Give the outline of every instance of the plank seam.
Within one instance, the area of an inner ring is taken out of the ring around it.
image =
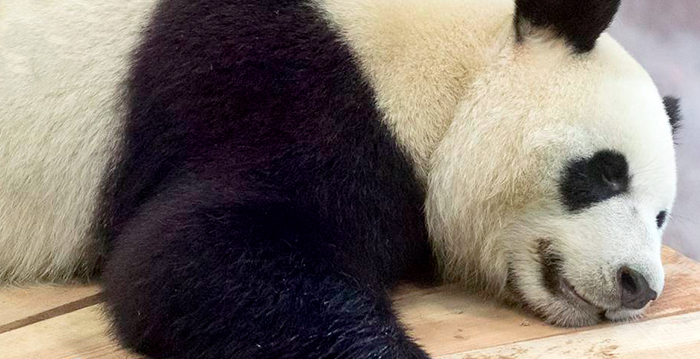
[[[104,300],[101,292],[96,294],[88,296],[72,302],[67,303],[45,311],[26,317],[17,320],[6,324],[0,325],[0,334],[40,322],[49,319],[72,312],[100,303]]]

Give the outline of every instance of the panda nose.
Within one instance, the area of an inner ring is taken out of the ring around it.
[[[651,301],[657,299],[657,293],[649,287],[648,283],[644,276],[638,272],[626,266],[620,268],[617,275],[618,283],[621,293],[621,306],[628,309],[640,309],[647,305]]]

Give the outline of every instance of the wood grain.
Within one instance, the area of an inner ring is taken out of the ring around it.
[[[400,289],[395,298],[395,303],[400,316],[409,328],[414,338],[431,354],[437,356],[485,348],[532,339],[568,334],[590,330],[611,325],[603,324],[593,327],[570,329],[555,327],[546,324],[531,315],[464,292],[457,286],[452,285],[436,288],[420,289],[409,286]],[[662,255],[666,274],[665,290],[659,300],[651,304],[646,316],[646,320],[700,311],[700,264],[689,259],[668,248],[664,248]]]
[[[94,304],[100,300],[99,295],[100,289],[96,286],[36,286],[24,288],[18,287],[0,288],[0,333],[5,332],[69,312]]]
[[[665,288],[659,300],[651,305],[648,311],[647,316],[651,318],[655,318],[692,312],[700,311],[700,264],[665,246],[662,255],[666,275],[665,282]]]
[[[575,358],[580,359],[638,359],[643,358],[666,359],[684,359],[700,357],[700,313],[696,312],[631,324],[621,324],[582,332],[523,342],[479,350],[438,357],[438,359],[541,359]]]
[[[506,307],[487,299],[468,294],[455,285],[427,288],[404,286],[394,295],[397,311],[416,339],[433,356],[440,359],[531,358],[683,358],[700,357],[700,334],[700,265],[669,249],[664,249],[663,256],[666,272],[666,287],[660,299],[650,307],[646,321],[616,325],[608,324],[576,329],[566,329],[549,326],[529,314]],[[99,301],[98,287],[41,287],[35,288],[0,290],[0,319],[16,326],[0,334],[0,359],[29,358],[72,358],[136,359],[135,355],[119,349],[106,333],[107,325],[101,313],[101,305],[90,305],[91,301]]]
[[[6,359],[42,359],[46,358],[57,359],[91,359],[95,358],[112,359],[138,359],[139,357],[117,348],[117,347],[107,334],[107,325],[99,305],[95,305],[1,334],[0,338],[1,358]]]

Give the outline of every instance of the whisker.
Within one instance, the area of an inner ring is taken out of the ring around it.
[[[674,219],[676,218],[683,221],[692,223],[693,224],[700,224],[694,219],[690,218],[677,214],[671,214],[670,217],[670,219]]]

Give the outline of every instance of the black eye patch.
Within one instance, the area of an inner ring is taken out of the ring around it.
[[[628,164],[624,155],[618,152],[610,150],[597,151],[591,158],[581,158],[573,160],[565,168],[559,188],[562,202],[569,211],[578,211],[587,208],[628,191],[631,179]]]

